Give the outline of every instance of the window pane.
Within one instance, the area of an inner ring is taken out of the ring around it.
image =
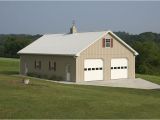
[[[50,60],[49,63],[49,70],[55,70],[56,69],[55,66],[56,64],[54,60]]]
[[[110,42],[110,39],[106,39],[106,42]]]
[[[87,71],[87,68],[84,68],[84,71]]]
[[[90,69],[92,68],[88,68],[88,71],[92,70]]]
[[[110,47],[110,39],[106,39],[106,47]]]
[[[56,71],[56,62],[54,62],[53,66],[54,64],[54,71]]]
[[[110,43],[106,43],[106,47],[110,47]]]

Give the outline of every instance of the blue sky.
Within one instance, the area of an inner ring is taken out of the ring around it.
[[[101,31],[105,30],[118,31],[124,31],[128,32],[132,34],[138,34],[144,32],[150,31],[160,33],[160,1],[142,1],[140,2],[136,1],[132,2],[126,1],[115,1],[111,2],[107,1],[99,2],[83,2],[85,1],[77,2],[57,2],[53,1],[47,2],[37,2],[39,1],[34,2],[30,1],[26,2],[0,1],[0,34],[6,34],[10,33],[19,34],[34,34],[57,33],[64,33],[68,32],[72,24],[72,20],[75,20],[78,31],[82,32],[89,31]]]

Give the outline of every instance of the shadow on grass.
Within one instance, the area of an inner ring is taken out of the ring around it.
[[[15,71],[0,71],[0,74],[10,75],[19,74],[19,72]]]
[[[9,84],[10,82],[10,85],[14,85],[24,87],[28,87],[41,88],[47,88],[50,86],[45,83],[42,83],[38,81],[28,78],[26,79],[30,79],[28,80],[30,81],[29,84],[25,84],[24,81],[25,77],[19,77],[13,76],[13,80],[12,78],[9,78],[7,80]],[[4,74],[2,75],[7,75],[5,74]],[[10,76],[12,77],[12,75]]]
[[[40,87],[50,87],[47,85],[41,84],[37,84],[32,83],[28,84],[29,86]]]

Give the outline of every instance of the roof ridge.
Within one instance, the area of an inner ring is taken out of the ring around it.
[[[43,35],[73,35],[69,33],[54,33],[56,34],[52,33],[47,33]],[[90,31],[86,32],[78,32],[73,34],[78,34],[81,33],[79,34],[84,33],[96,33],[100,32],[98,33],[103,32],[108,32],[106,31]]]
[[[111,31],[109,29],[108,31],[90,32],[85,32],[70,34],[65,33],[61,34],[46,34],[41,37],[35,41],[18,52],[18,54],[69,54],[76,55],[80,54],[80,53],[91,45],[96,41],[102,37],[104,35],[109,33],[113,35],[118,40],[134,53],[136,55],[138,55],[138,53],[132,48],[117,36]]]

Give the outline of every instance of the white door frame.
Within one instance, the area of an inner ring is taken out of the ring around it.
[[[67,64],[65,68],[66,80],[67,81],[71,81],[71,65],[69,64]]]
[[[27,75],[28,73],[28,66],[26,62],[24,65],[24,75]]]

